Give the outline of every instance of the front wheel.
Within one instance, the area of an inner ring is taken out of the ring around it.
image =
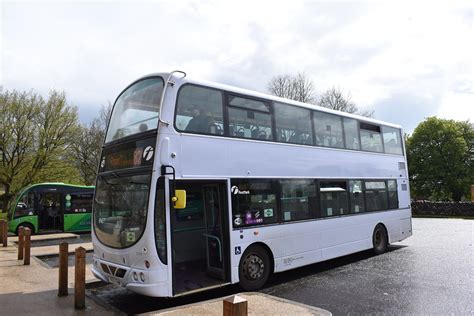
[[[388,244],[388,238],[386,230],[384,226],[380,224],[375,227],[373,235],[373,249],[376,254],[381,254],[385,252],[387,248]]]
[[[246,291],[253,291],[261,288],[267,281],[270,275],[271,269],[271,261],[268,253],[263,247],[256,245],[249,247],[244,253],[240,261],[239,268],[239,272],[240,286]]]
[[[19,228],[21,226],[23,226],[25,228],[29,228],[31,232],[31,235],[33,235],[35,231],[33,225],[29,223],[23,223],[19,225],[18,225],[15,232],[16,236],[18,236]]]

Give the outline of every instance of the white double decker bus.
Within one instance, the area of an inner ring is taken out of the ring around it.
[[[408,175],[401,126],[229,86],[190,79],[180,71],[148,75],[134,82],[123,91],[116,100],[107,132],[98,174],[93,212],[93,273],[102,280],[119,284],[135,292],[150,296],[172,297],[238,282],[244,290],[254,290],[263,286],[271,274],[373,248],[377,254],[383,253],[389,243],[400,241],[412,235]]]

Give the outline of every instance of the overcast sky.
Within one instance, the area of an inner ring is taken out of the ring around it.
[[[264,92],[271,77],[279,74],[305,72],[315,84],[318,94],[334,85],[349,94],[359,107],[374,109],[376,118],[403,125],[409,133],[423,119],[430,116],[474,121],[474,7],[470,3],[443,1],[449,5],[437,6],[430,2],[380,2],[264,1],[235,1],[231,4],[220,1],[149,1],[145,2],[73,1],[0,1],[1,35],[0,85],[5,89],[32,89],[46,96],[50,89],[64,90],[73,104],[78,107],[81,121],[90,121],[97,113],[100,106],[114,100],[118,93],[133,80],[148,73],[181,69],[194,77]]]

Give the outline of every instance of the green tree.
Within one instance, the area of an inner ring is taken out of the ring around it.
[[[474,159],[474,125],[467,121],[459,121],[440,119],[436,117],[430,117],[418,125],[411,136],[407,137],[407,154],[413,197],[436,200],[451,200],[458,201],[469,195],[469,187],[474,181],[473,163]]]
[[[23,187],[38,182],[51,181],[80,182],[80,177],[69,155],[71,140],[77,132],[78,124],[77,109],[68,104],[64,93],[52,90],[46,100],[35,92],[6,91],[0,90],[0,183],[4,188],[5,193],[3,197],[4,205],[8,205],[14,195]]]

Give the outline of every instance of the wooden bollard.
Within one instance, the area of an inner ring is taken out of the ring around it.
[[[84,247],[79,247],[75,249],[75,282],[74,301],[75,309],[85,309],[85,261],[86,251]]]
[[[3,244],[3,224],[4,220],[0,220],[0,244]]]
[[[67,296],[68,294],[68,261],[69,257],[68,250],[68,243],[64,241],[59,244],[59,271],[58,292],[58,296]]]
[[[1,230],[2,240],[3,247],[7,247],[8,241],[8,232],[7,221],[3,220],[1,220],[0,225],[2,226]]]
[[[223,315],[226,316],[247,316],[248,312],[248,307],[247,300],[240,297],[236,295],[232,296],[223,300]]]
[[[25,238],[24,245],[24,265],[30,265],[30,261],[31,245],[31,231],[28,227],[24,229],[24,234]]]
[[[24,254],[24,227],[22,226],[21,225],[18,229],[18,260],[23,260]]]

